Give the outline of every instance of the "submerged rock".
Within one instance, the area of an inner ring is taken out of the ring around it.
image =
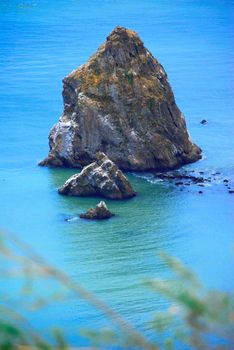
[[[106,205],[107,204],[103,201],[100,201],[95,208],[91,208],[85,213],[80,214],[80,218],[95,220],[101,220],[111,218],[109,217],[114,216],[114,214],[110,212]]]
[[[204,188],[204,190],[209,188],[213,185],[220,185],[220,184],[224,185],[228,192],[233,195],[234,191],[231,185],[233,180],[222,176],[221,172],[217,171],[210,174],[205,171],[186,170],[182,170],[172,171],[161,173],[156,171],[154,174],[155,177],[167,183],[173,184],[180,187],[180,190],[185,189],[185,186],[189,186],[194,187],[192,186],[200,187]],[[203,193],[203,191],[199,191],[198,193]]]
[[[192,142],[187,132],[185,120],[177,105],[165,71],[162,66],[145,47],[136,32],[122,27],[116,27],[88,62],[72,72],[63,80],[64,85],[63,89],[64,111],[59,121],[52,129],[49,136],[50,151],[48,157],[39,165],[82,167],[95,160],[96,151],[101,151],[108,155],[121,169],[132,170],[148,170],[152,169],[165,170],[176,168],[184,164],[196,161],[201,158],[201,149]]]
[[[208,123],[207,120],[203,119],[200,123],[204,125],[206,125]]]
[[[136,195],[131,185],[120,169],[104,154],[104,153],[100,152],[96,155],[97,161],[83,168],[81,173],[71,176],[59,190],[60,194],[75,196],[102,196],[108,198],[115,199],[119,199],[130,198]]]
[[[203,183],[208,181],[208,179],[204,178],[205,177],[191,175],[186,173],[173,172],[169,172],[167,173],[155,173],[155,177],[156,177],[163,180],[188,180],[195,184]],[[174,184],[179,185],[183,184],[183,182],[177,182]]]

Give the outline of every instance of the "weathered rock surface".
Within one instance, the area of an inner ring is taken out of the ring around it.
[[[188,134],[184,117],[176,104],[175,99],[166,74],[162,66],[145,47],[136,32],[120,27],[116,27],[88,62],[72,72],[63,80],[64,85],[63,89],[64,111],[59,121],[52,129],[49,136],[50,151],[48,157],[39,165],[77,167],[84,166],[95,160],[96,151],[101,151],[108,155],[121,169],[132,170],[167,170],[176,168],[184,164],[196,161],[201,158],[201,149],[192,142]]]
[[[67,180],[63,186],[59,189],[59,193],[62,194],[74,196],[102,196],[107,198],[116,199],[132,198],[135,194],[131,185],[120,169],[104,154],[104,153],[100,152],[96,154],[97,161],[83,168],[82,172],[74,175]]]
[[[100,201],[95,208],[91,208],[85,213],[80,214],[80,218],[88,219],[93,220],[100,220],[107,219],[113,216],[114,216],[114,214],[110,212],[106,205],[107,204],[103,201]]]

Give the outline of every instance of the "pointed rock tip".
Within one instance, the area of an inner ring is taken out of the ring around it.
[[[116,26],[112,32],[108,35],[107,40],[108,41],[124,41],[132,39],[136,39],[139,40],[139,38],[138,34],[134,31],[124,27],[120,26]]]
[[[96,154],[96,161],[101,162],[105,160],[105,159],[109,159],[105,153],[100,151],[99,150]]]

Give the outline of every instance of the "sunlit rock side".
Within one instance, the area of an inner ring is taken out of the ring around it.
[[[64,85],[63,89],[64,111],[59,121],[52,129],[49,136],[50,151],[48,157],[39,165],[77,167],[84,166],[95,160],[96,151],[102,151],[122,169],[133,170],[169,170],[197,160],[201,158],[201,150],[197,145],[193,144],[188,134],[184,117],[177,106],[165,72],[162,66],[145,47],[136,32],[122,27],[116,27],[88,62],[72,72],[63,80]]]
[[[99,152],[96,156],[96,161],[85,167],[82,169],[81,173],[71,176],[59,190],[59,194],[74,196],[101,196],[106,198],[117,199],[121,199],[130,198],[136,195],[131,185],[120,169],[103,153]]]

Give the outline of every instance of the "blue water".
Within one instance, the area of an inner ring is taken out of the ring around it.
[[[190,267],[198,273],[207,287],[234,291],[233,266],[233,223],[234,195],[229,194],[221,181],[226,177],[233,180],[234,162],[234,148],[233,35],[233,1],[147,0],[105,0],[101,1],[83,0],[42,0],[38,1],[0,0],[0,121],[1,128],[0,151],[1,160],[0,167],[1,198],[0,217],[0,226],[15,233],[35,248],[43,257],[69,274],[103,299],[139,328],[163,305],[162,299],[148,291],[141,281],[146,278],[164,274],[165,266],[156,257],[157,250],[162,249],[181,258]],[[88,222],[80,220],[68,223],[63,218],[76,216],[97,203],[97,199],[68,198],[57,195],[57,188],[75,171],[66,169],[53,169],[41,168],[36,165],[48,152],[47,136],[50,129],[57,120],[63,109],[61,94],[63,77],[75,68],[86,61],[116,25],[122,25],[137,31],[147,47],[160,61],[167,72],[179,106],[185,115],[189,131],[193,139],[203,150],[204,159],[185,168],[208,173],[221,172],[211,186],[204,189],[204,193],[199,196],[197,186],[181,191],[175,186],[162,182],[157,182],[148,175],[129,174],[129,178],[139,195],[131,200],[123,202],[107,201],[109,208],[118,215],[107,222]],[[63,327],[74,344],[86,345],[86,340],[76,335],[75,330],[81,327],[97,327],[105,325],[107,321],[99,312],[80,300],[70,300],[61,304],[54,303],[38,312],[29,315],[31,322],[45,334],[48,327],[55,326]],[[42,280],[40,290],[47,290],[47,282]],[[200,125],[200,119],[208,119],[208,126]]]

